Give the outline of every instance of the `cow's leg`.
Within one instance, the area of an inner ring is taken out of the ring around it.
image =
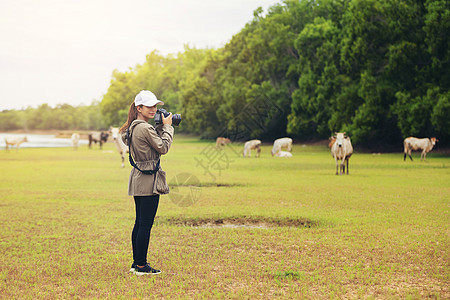
[[[124,156],[122,155],[121,159],[122,157],[122,168],[124,168]]]
[[[407,146],[405,142],[403,142],[404,146],[404,162],[406,160],[407,150]]]
[[[346,161],[347,167],[346,165],[347,172],[347,176],[349,173],[349,159],[346,159]]]
[[[345,166],[346,156],[344,156],[341,161],[341,174],[345,174]]]
[[[339,164],[337,159],[335,157],[336,169],[336,175],[338,175]]]
[[[343,160],[341,160],[339,164],[339,175],[342,175],[343,171]]]
[[[423,158],[423,161],[426,161],[426,151],[424,150],[421,155],[421,161]]]
[[[413,161],[411,154],[411,150],[409,148],[408,153],[408,155],[411,161]]]
[[[102,148],[102,141],[100,139],[99,143],[100,147],[100,151]]]

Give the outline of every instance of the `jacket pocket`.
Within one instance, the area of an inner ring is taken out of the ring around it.
[[[166,172],[161,170],[158,170],[155,177],[156,182],[155,184],[156,192],[159,194],[168,194],[169,192],[169,187],[166,181]]]

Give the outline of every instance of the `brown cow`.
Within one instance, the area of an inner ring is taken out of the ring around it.
[[[231,143],[231,140],[227,138],[221,137],[217,137],[216,142],[216,148],[219,148],[226,145],[226,144]]]

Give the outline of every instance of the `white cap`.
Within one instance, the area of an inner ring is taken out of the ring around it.
[[[135,106],[142,105],[146,106],[151,107],[157,104],[164,105],[164,101],[163,103],[160,99],[159,101],[156,96],[150,91],[146,90],[143,90],[136,95],[135,100]]]

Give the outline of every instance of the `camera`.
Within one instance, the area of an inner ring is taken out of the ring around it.
[[[167,112],[164,108],[163,110],[162,108],[157,110],[155,116],[154,115],[154,120],[156,125],[162,124],[162,115],[163,113],[164,117],[168,117],[169,116],[169,112]],[[179,114],[173,114],[172,117],[172,125],[176,126],[180,126],[179,125],[181,121],[181,115]]]

